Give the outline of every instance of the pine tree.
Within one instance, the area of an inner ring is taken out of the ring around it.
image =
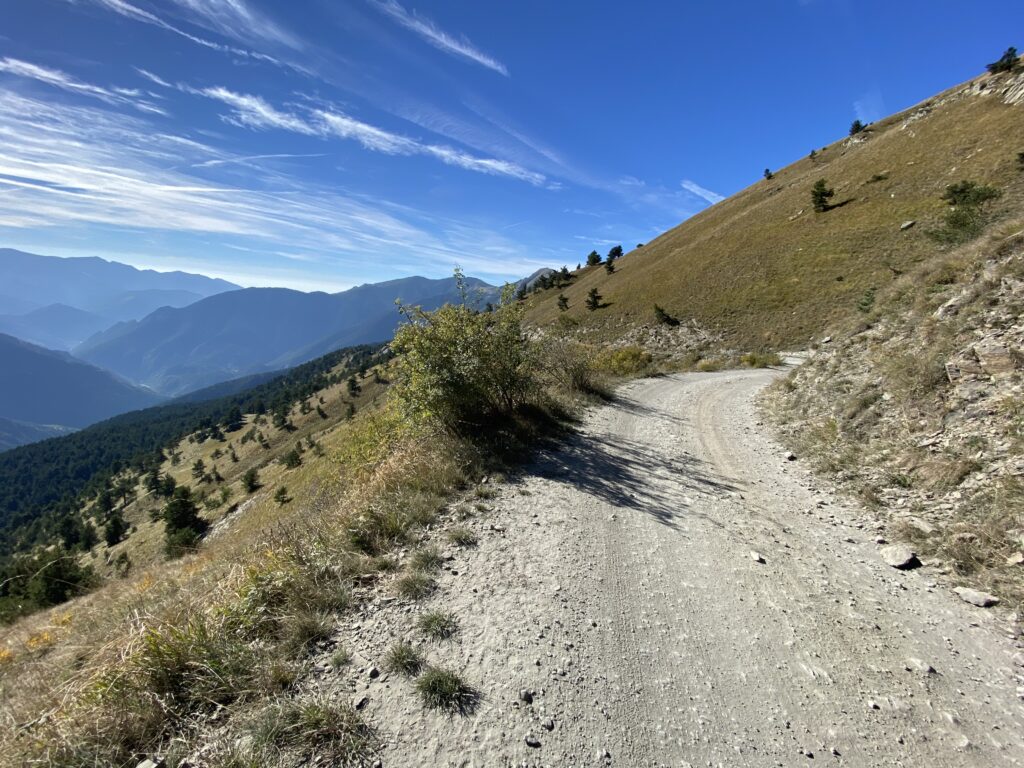
[[[286,486],[280,486],[275,493],[274,500],[280,507],[291,501]]]
[[[222,423],[225,431],[232,432],[236,431],[242,428],[244,421],[240,408],[238,406],[234,406],[225,417]]]
[[[557,300],[559,310],[563,312],[569,310],[569,303],[567,297],[563,294],[560,293]]]
[[[995,62],[988,64],[987,68],[990,73],[994,74],[1013,71],[1018,66],[1018,57],[1017,48],[1010,46],[1002,57]]]
[[[115,512],[108,520],[104,528],[104,539],[108,547],[112,547],[122,540],[128,529],[128,525],[124,519],[120,512]]]
[[[835,194],[834,190],[828,187],[825,179],[819,179],[814,185],[811,192],[812,204],[814,210],[820,213],[829,210],[829,201]]]
[[[201,458],[196,460],[192,467],[191,473],[194,479],[198,480],[202,480],[206,472],[204,461]]]
[[[589,311],[594,311],[601,307],[602,303],[602,298],[597,289],[598,288],[591,288],[586,299],[586,306]]]
[[[866,127],[859,119],[855,119],[851,125],[849,131],[849,135],[852,136],[856,135],[864,131]]]
[[[606,273],[611,274],[615,272],[614,260],[609,257],[604,264]]]
[[[243,487],[247,493],[253,493],[261,487],[259,480],[258,471],[256,468],[251,468],[244,473],[242,480]]]
[[[595,266],[601,263],[601,257],[596,250],[592,250],[588,255],[586,260],[587,266]]]
[[[621,245],[616,245],[610,249],[607,257],[607,261],[613,261],[622,257],[623,255],[623,249]]]
[[[767,181],[772,179],[774,175],[770,169],[769,168],[765,168],[764,173],[764,177]]]

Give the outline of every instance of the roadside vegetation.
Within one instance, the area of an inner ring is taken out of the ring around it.
[[[195,747],[211,714],[238,734],[257,731],[245,753],[224,754],[225,765],[244,757],[249,764],[284,765],[297,754],[369,755],[375,739],[359,713],[292,695],[301,687],[310,654],[331,652],[333,626],[363,598],[350,585],[369,580],[402,599],[417,603],[436,591],[441,552],[431,544],[417,546],[398,571],[390,553],[418,541],[425,527],[447,512],[452,494],[466,494],[481,506],[492,492],[478,481],[526,455],[535,440],[558,432],[564,419],[604,387],[593,352],[583,344],[553,337],[530,338],[522,325],[523,304],[508,296],[488,313],[453,304],[431,312],[403,306],[406,319],[393,344],[394,358],[359,377],[362,391],[375,380],[390,382],[363,396],[359,413],[314,436],[286,427],[320,420],[310,405],[308,414],[282,413],[276,452],[283,460],[242,469],[249,451],[265,452],[257,435],[243,446],[231,439],[240,464],[231,474],[256,505],[233,513],[231,537],[206,534],[206,511],[193,492],[176,483],[153,526],[175,532],[166,541],[174,562],[138,564],[131,574],[56,610],[23,619],[6,632],[0,665],[5,713],[0,761],[58,766],[130,765],[157,753],[174,766]],[[385,665],[412,678],[424,705],[454,714],[471,712],[480,694],[453,669],[427,665],[414,647],[397,637]],[[210,467],[234,466],[225,443],[212,464],[206,442],[202,455],[184,450],[179,467],[201,487],[218,488]],[[458,633],[458,616],[427,609],[409,629],[438,644]],[[643,369],[646,359],[628,353],[603,367],[626,373]],[[449,537],[455,546],[473,546],[474,533],[454,527]],[[350,378],[331,383],[351,395]],[[286,475],[288,502],[278,498]],[[253,417],[241,413],[242,431]],[[270,729],[268,717],[283,724]],[[287,460],[293,450],[302,461]]]

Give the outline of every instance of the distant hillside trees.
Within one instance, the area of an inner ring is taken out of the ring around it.
[[[767,180],[771,180],[774,176],[773,172],[768,168],[764,168],[764,178]]]
[[[118,543],[123,539],[129,528],[120,511],[112,513],[108,519],[104,528],[104,540],[108,547],[112,547]]]
[[[564,312],[569,309],[569,302],[566,296],[560,293],[557,300],[557,304],[560,311]]]
[[[614,259],[608,258],[604,264],[606,273],[611,274],[615,272]]]
[[[588,255],[586,261],[587,266],[596,266],[600,264],[602,260],[600,255],[598,254],[596,250],[592,250]]]
[[[607,257],[607,261],[613,261],[618,259],[623,256],[623,249],[621,245],[614,245],[610,250]]]
[[[361,392],[361,387],[354,375],[350,375],[346,382],[346,386],[347,392],[350,397],[357,397]]]
[[[586,308],[590,311],[594,311],[598,309],[602,306],[602,297],[596,288],[591,288],[588,294],[585,302]]]
[[[1011,72],[1017,68],[1019,61],[1018,53],[1016,48],[1011,45],[998,60],[987,65],[987,69],[990,73],[995,74],[1006,72]]]
[[[854,136],[858,134],[863,132],[866,128],[865,124],[860,120],[856,118],[851,125],[849,131],[849,136]]]
[[[829,201],[835,194],[834,189],[828,187],[826,180],[823,178],[815,182],[811,192],[811,198],[814,211],[819,213],[828,211],[830,206]]]

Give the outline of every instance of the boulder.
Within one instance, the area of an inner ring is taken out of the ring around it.
[[[954,591],[963,601],[976,606],[984,608],[991,607],[999,604],[1000,600],[993,595],[981,591],[963,587],[954,588]]]

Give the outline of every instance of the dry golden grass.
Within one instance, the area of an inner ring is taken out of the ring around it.
[[[948,206],[939,199],[946,185],[966,178],[1001,188],[1005,195],[990,209],[997,216],[1019,207],[1024,195],[1024,177],[1015,160],[1024,143],[1024,106],[1008,106],[993,96],[972,96],[933,106],[943,98],[964,88],[960,87],[870,126],[862,142],[835,141],[811,159],[806,157],[699,214],[616,262],[616,273],[609,275],[602,266],[581,269],[570,287],[550,290],[530,298],[528,319],[540,325],[567,325],[593,331],[588,338],[616,338],[624,331],[623,325],[654,324],[654,303],[680,319],[692,318],[723,333],[726,346],[743,349],[801,347],[820,335],[828,325],[862,322],[864,315],[858,304],[870,289],[883,290],[937,250],[929,231],[937,228]],[[836,189],[835,209],[819,215],[810,210],[810,188],[822,176]],[[608,306],[592,313],[583,307],[590,288],[597,288]],[[560,292],[568,297],[571,309],[562,314],[555,303]],[[907,123],[910,114],[933,105],[930,115]],[[902,221],[916,220],[914,228],[900,231]]]

